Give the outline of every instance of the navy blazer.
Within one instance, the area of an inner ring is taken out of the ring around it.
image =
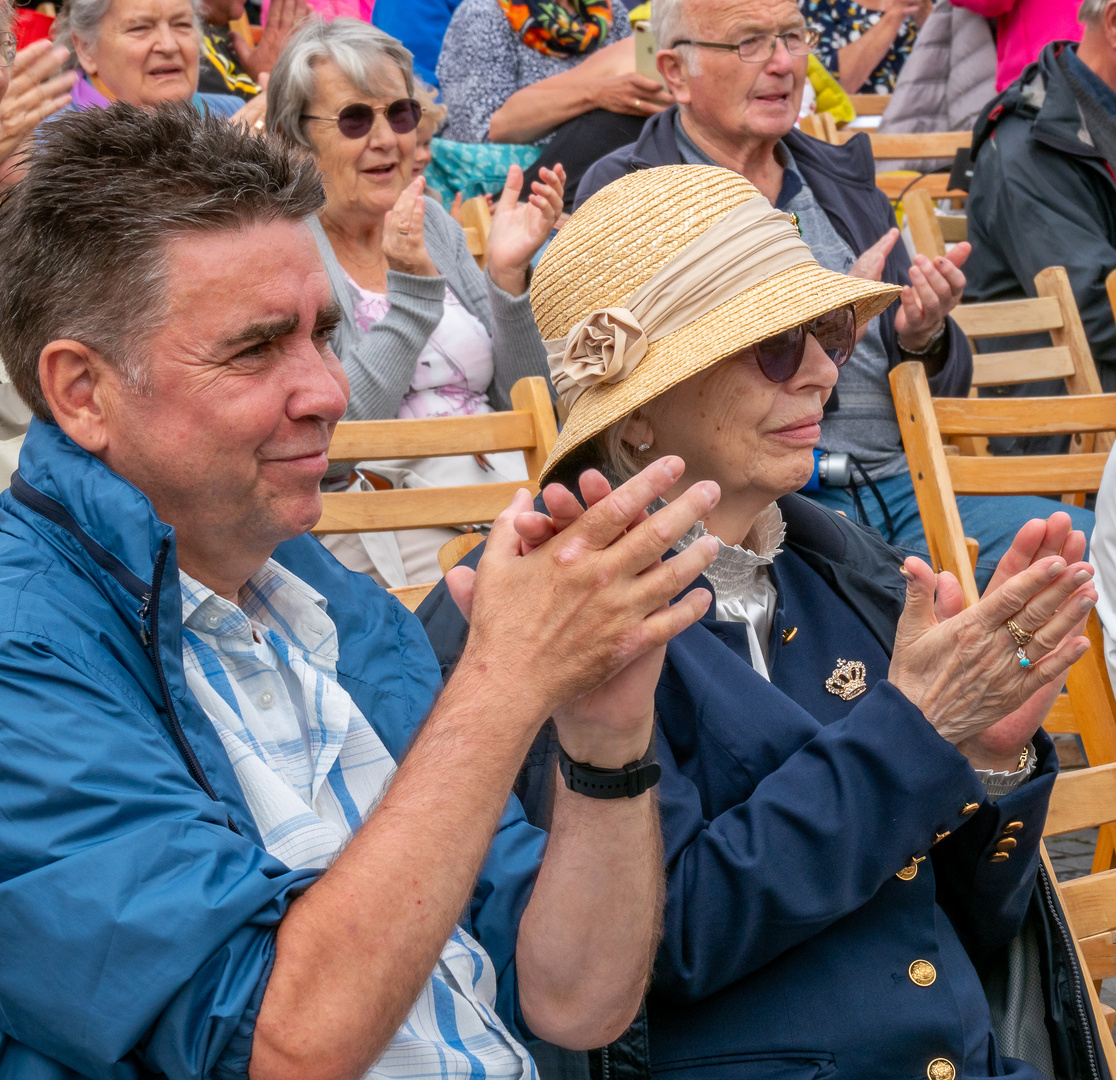
[[[788,537],[771,570],[778,597],[769,647],[770,683],[752,669],[744,627],[707,617],[671,641],[656,695],[660,794],[667,874],[664,935],[647,1004],[651,1069],[656,1074],[727,1080],[790,1080],[843,1076],[857,1080],[915,1080],[940,1058],[964,1078],[1002,1074],[1037,1080],[1041,1075],[1022,1063],[999,1061],[988,1008],[974,962],[1016,936],[1034,887],[1042,825],[1057,765],[1049,737],[1039,731],[1037,776],[993,805],[968,761],[885,679],[903,588],[897,552],[844,519],[793,495],[781,500]],[[456,656],[445,593],[433,595],[419,614],[443,663]],[[866,692],[848,702],[825,688],[841,660],[864,664]],[[554,772],[546,754],[535,752],[525,769],[527,810]],[[992,860],[998,842],[1009,834],[1018,844],[1005,859]]]

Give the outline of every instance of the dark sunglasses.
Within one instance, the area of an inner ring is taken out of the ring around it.
[[[417,100],[410,98],[401,98],[385,106],[372,107],[366,104],[355,104],[344,107],[336,117],[322,117],[304,114],[300,118],[306,120],[335,121],[343,137],[351,139],[364,138],[372,128],[377,112],[383,111],[391,129],[399,134],[406,134],[415,130],[422,116],[423,108]]]
[[[821,347],[837,367],[844,365],[852,354],[856,337],[856,319],[854,306],[848,305],[823,314],[807,322],[754,344],[736,355],[742,357],[751,353],[764,376],[772,382],[781,383],[788,381],[798,372],[803,360],[807,336],[813,336]]]

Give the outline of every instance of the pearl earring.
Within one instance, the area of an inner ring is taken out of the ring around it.
[[[645,452],[650,449],[650,444],[645,442],[640,444],[637,449],[639,453]]]

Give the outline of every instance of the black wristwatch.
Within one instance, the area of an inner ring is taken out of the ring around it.
[[[558,751],[560,772],[568,789],[589,798],[602,799],[636,798],[657,784],[661,775],[661,768],[655,759],[654,744],[653,740],[644,756],[617,769],[605,769],[572,761],[559,743]]]

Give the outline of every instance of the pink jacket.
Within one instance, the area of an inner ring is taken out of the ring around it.
[[[1018,77],[1024,67],[1035,60],[1043,47],[1051,41],[1060,40],[1080,41],[1084,28],[1075,20],[1080,0],[950,0],[953,4],[983,16],[997,18],[997,67],[996,90],[1001,91]]]

